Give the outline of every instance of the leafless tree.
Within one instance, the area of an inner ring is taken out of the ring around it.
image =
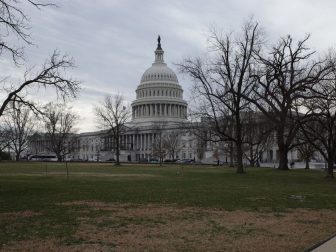
[[[206,151],[206,142],[205,138],[203,138],[196,136],[196,140],[194,141],[196,141],[195,145],[196,149],[196,155],[199,161],[201,161],[202,160],[204,156],[204,152]]]
[[[265,151],[270,145],[273,140],[272,137],[273,137],[274,129],[270,121],[265,118],[261,113],[250,111],[244,115],[243,127],[244,143],[244,156],[249,162],[251,167],[259,166],[259,161],[261,157],[261,153]]]
[[[176,153],[178,153],[181,149],[181,133],[180,131],[175,129],[175,130],[165,133],[162,140],[163,141],[162,146],[163,144],[163,149],[166,150],[167,154],[173,159],[175,159]]]
[[[75,97],[79,90],[79,82],[70,78],[66,74],[67,70],[74,67],[73,60],[67,56],[62,56],[56,49],[40,68],[35,68],[27,67],[25,72],[23,78],[15,83],[7,78],[0,80],[0,89],[3,95],[0,101],[0,118],[3,114],[11,102],[21,103],[29,107],[36,112],[41,112],[36,102],[27,97],[40,88],[53,88],[61,98]],[[24,52],[23,47],[18,47],[14,44],[10,44],[8,38],[12,36],[18,38],[18,41],[31,46],[32,42],[29,32],[30,27],[29,22],[29,18],[23,9],[22,2],[18,0],[0,0],[0,57],[4,54],[9,54],[17,67],[19,67],[19,61],[24,60]],[[39,1],[27,0],[26,2],[38,8],[55,5],[51,3],[42,3]]]
[[[164,125],[161,123],[157,123],[153,126],[154,138],[154,139],[152,147],[152,153],[154,157],[158,157],[159,159],[160,166],[162,166],[162,163],[164,158],[167,153],[166,149],[164,147],[163,143]]]
[[[21,1],[17,0],[0,0],[0,29],[1,33],[0,40],[0,56],[4,53],[9,54],[12,58],[15,64],[18,64],[19,60],[24,58],[24,52],[23,47],[18,47],[8,42],[8,38],[12,36],[17,38],[21,42],[25,44],[31,45],[32,41],[29,32],[30,28],[29,22],[29,18],[23,10]],[[46,6],[56,6],[51,3],[41,3],[40,1],[26,0],[26,2],[34,6],[39,9]]]
[[[66,77],[66,69],[74,67],[72,60],[65,56],[61,56],[56,50],[50,58],[50,59],[46,61],[42,68],[34,72],[34,69],[27,70],[24,76],[24,80],[18,85],[10,85],[8,88],[3,81],[3,90],[7,93],[4,100],[0,101],[0,117],[3,115],[9,103],[13,102],[17,103],[21,103],[33,110],[33,111],[41,113],[41,109],[39,109],[35,102],[28,99],[27,96],[28,91],[34,88],[54,88],[55,92],[64,99],[68,97],[75,97],[80,89],[79,82],[70,78]]]
[[[66,156],[67,155],[74,152],[77,145],[77,139],[74,127],[78,118],[79,117],[68,108],[64,105],[56,104],[48,104],[45,109],[44,113],[45,123],[45,138],[46,148],[56,154],[58,161],[64,161]]]
[[[311,144],[309,142],[301,144],[296,148],[299,154],[299,158],[305,161],[305,169],[309,169],[309,163],[314,157],[315,151],[316,153],[316,148]]]
[[[242,95],[259,108],[275,127],[279,152],[279,169],[284,170],[288,170],[288,160],[287,155],[290,150],[296,147],[295,138],[299,128],[299,122],[304,115],[298,116],[296,112],[298,101],[304,99],[306,100],[311,98],[311,92],[320,81],[328,75],[331,69],[331,65],[325,64],[325,60],[313,60],[314,52],[306,46],[309,36],[307,36],[302,40],[296,42],[291,36],[284,37],[265,54],[257,53],[255,54],[258,61],[259,68],[252,76],[256,82],[255,88],[253,91],[254,97]]]
[[[120,156],[120,137],[126,129],[125,123],[126,123],[130,116],[130,106],[125,103],[123,96],[117,94],[113,96],[109,95],[108,94],[105,98],[104,102],[99,105],[95,107],[95,113],[98,120],[98,123],[101,128],[106,129],[108,134],[111,134],[114,141],[114,147],[116,154],[116,165],[121,165],[119,160]]]
[[[334,178],[333,169],[336,158],[336,71],[334,67],[333,70],[325,80],[321,81],[313,91],[313,98],[307,101],[303,101],[301,105],[304,106],[307,111],[307,115],[300,128],[309,144],[315,148],[325,159],[328,165],[327,170],[327,177]],[[334,56],[330,57],[331,64],[335,64]]]
[[[5,124],[7,129],[10,148],[15,152],[15,158],[17,162],[20,158],[21,154],[28,148],[29,137],[33,134],[34,128],[36,124],[34,116],[29,108],[26,107],[21,103],[16,104],[11,102],[10,107],[10,111],[6,115],[5,120]]]
[[[212,51],[215,56],[207,61],[199,58],[193,59],[188,59],[179,65],[181,71],[191,76],[196,81],[195,88],[198,99],[203,99],[203,107],[198,110],[199,116],[207,118],[211,122],[213,132],[217,135],[218,140],[224,142],[232,142],[236,145],[237,167],[237,173],[244,173],[243,162],[243,150],[242,120],[241,116],[242,112],[249,110],[249,101],[243,98],[250,95],[254,84],[250,80],[251,73],[254,64],[253,53],[260,50],[261,38],[261,34],[257,23],[250,21],[243,26],[242,33],[238,35],[232,33],[222,36],[214,31],[210,38]]]
[[[10,143],[9,134],[9,132],[5,124],[6,123],[2,123],[0,126],[0,153],[4,151],[5,149],[9,147]]]

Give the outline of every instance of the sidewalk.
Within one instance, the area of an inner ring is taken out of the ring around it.
[[[325,241],[320,244],[317,244],[317,246],[307,251],[316,252],[335,252],[336,250],[336,237],[334,234],[334,236]]]

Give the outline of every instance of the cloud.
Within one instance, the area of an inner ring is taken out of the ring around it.
[[[270,43],[289,33],[300,39],[307,33],[313,34],[310,41],[312,48],[322,51],[334,46],[336,42],[336,35],[333,31],[336,20],[334,13],[336,2],[324,0],[318,1],[308,0],[284,1],[258,0],[228,0],[224,1],[216,0],[203,1],[199,0],[174,0],[170,1],[158,0],[137,1],[133,0],[106,0],[88,1],[78,0],[66,1],[57,1],[59,8],[47,7],[39,10],[28,4],[24,4],[24,10],[30,17],[32,29],[31,33],[35,46],[26,47],[27,65],[40,65],[50,54],[56,48],[63,52],[73,56],[77,66],[70,74],[82,81],[84,88],[78,100],[72,105],[82,116],[80,130],[95,130],[92,107],[103,98],[105,94],[122,93],[129,102],[135,99],[135,90],[140,80],[142,73],[153,63],[157,34],[161,35],[163,48],[165,52],[165,60],[171,68],[178,72],[174,63],[180,62],[184,57],[200,55],[206,51],[206,34],[211,26],[216,26],[230,32],[239,29],[244,21],[253,15],[264,28]],[[22,70],[14,67],[7,56],[2,55],[0,62],[1,71],[0,77],[7,75],[17,80],[22,77]],[[187,77],[178,76],[185,93],[187,101],[192,83]],[[48,100],[54,95],[50,90],[43,94],[39,94],[37,99]],[[13,44],[18,39],[12,38]]]

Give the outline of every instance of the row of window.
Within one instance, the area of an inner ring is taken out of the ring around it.
[[[148,74],[143,77],[142,80],[145,81],[156,79],[172,79],[176,80],[175,76],[174,76],[171,74],[157,74],[153,73],[155,74]]]
[[[182,98],[182,92],[184,91],[176,90],[159,90],[155,89],[153,90],[141,90],[137,91],[137,98],[145,97],[150,96],[163,96],[178,97]]]

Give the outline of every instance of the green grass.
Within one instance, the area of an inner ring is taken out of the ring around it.
[[[161,167],[157,165],[123,165],[119,167],[108,164],[72,163],[68,165],[70,177],[66,176],[65,164],[53,163],[30,163],[0,162],[0,214],[17,212],[29,210],[41,214],[17,220],[0,218],[0,245],[11,241],[27,239],[33,237],[45,238],[47,237],[62,238],[70,236],[79,224],[78,218],[82,216],[86,217],[104,215],[104,210],[95,210],[81,206],[67,205],[60,204],[69,201],[80,201],[84,200],[136,204],[158,203],[163,204],[173,204],[179,207],[187,206],[224,209],[228,210],[267,211],[280,212],[290,208],[336,209],[336,185],[335,181],[324,179],[324,174],[319,171],[293,170],[286,172],[272,169],[260,168],[247,169],[247,173],[243,175],[236,174],[234,169],[222,167],[206,166],[189,166],[169,165]],[[291,195],[305,196],[303,200],[292,199]]]

